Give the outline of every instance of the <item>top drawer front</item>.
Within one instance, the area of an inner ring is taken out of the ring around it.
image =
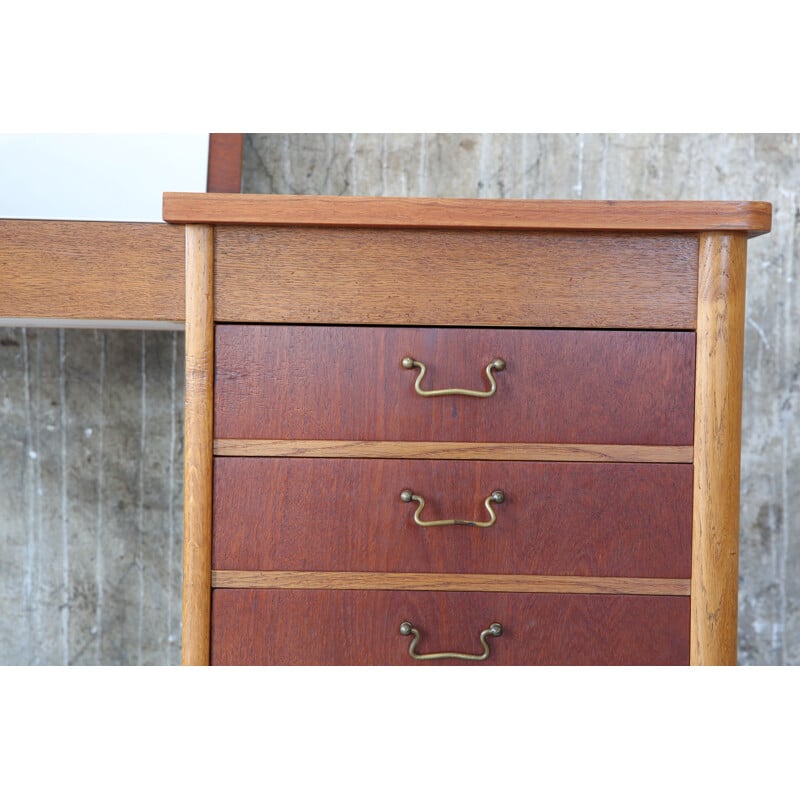
[[[695,337],[691,332],[371,328],[218,325],[216,329],[215,436],[222,439],[281,439],[436,442],[519,442],[576,444],[687,445],[692,444]],[[495,358],[505,359],[507,368],[496,374],[497,392],[486,398],[459,396],[420,397],[413,389],[419,370],[405,370],[400,364],[407,355],[427,366],[422,389],[487,389],[485,367]]]
[[[403,325],[693,329],[696,318],[698,236],[690,234],[560,233],[556,232],[456,230],[217,226],[215,233],[215,320],[220,321],[331,324],[394,324]]]

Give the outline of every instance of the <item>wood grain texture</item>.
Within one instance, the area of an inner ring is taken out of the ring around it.
[[[477,330],[216,325],[215,437],[220,438],[496,442],[529,442],[581,444],[689,445],[693,441],[694,333],[684,332]],[[485,388],[484,367],[497,356],[506,360],[506,369],[497,374],[498,391],[491,397],[420,397],[413,389],[418,370],[405,370],[400,363],[406,355],[426,363],[428,370],[423,387]]]
[[[398,590],[541,593],[690,596],[690,579],[526,575],[356,572],[212,570],[212,584],[213,588],[250,589],[326,589],[349,590]]]
[[[737,653],[738,546],[743,343],[745,314],[746,240],[742,235],[708,234],[701,237],[699,275],[694,463],[694,534],[692,568],[692,612],[691,659],[693,664],[735,665]]]
[[[206,665],[209,659],[211,571],[213,428],[213,370],[214,348],[213,323],[213,230],[210,226],[190,225],[186,227],[186,332],[185,355],[186,406],[185,415],[184,568],[182,661],[183,665]]]
[[[771,204],[760,202],[636,201],[496,200],[425,198],[337,197],[274,195],[210,195],[186,193],[164,193],[163,216],[166,221],[173,222],[343,226],[483,228],[570,230],[702,231],[735,230],[755,234],[769,232],[771,224]]]
[[[692,467],[688,465],[371,460],[215,458],[214,465],[214,537],[212,566],[216,569],[535,574],[667,578],[690,578]],[[483,502],[496,489],[504,491],[505,503],[494,505],[497,521],[489,528],[461,525],[421,528],[414,520],[417,502],[403,503],[398,496],[405,487],[424,498],[423,521],[457,519],[485,521],[489,517]]]
[[[414,442],[392,441],[222,439],[216,439],[214,443],[214,456],[266,457],[448,459],[498,461],[626,462],[641,463],[693,463],[693,446],[588,445],[510,443]]]
[[[207,192],[212,193],[237,193],[241,192],[242,174],[242,159],[244,134],[238,133],[212,133],[209,137],[209,145],[207,175]]]
[[[380,230],[370,229],[219,226],[215,234],[215,317],[218,321],[341,324],[694,329],[696,313],[697,235],[654,235],[452,230]]]
[[[3,290],[0,294],[0,318],[31,318],[180,321],[184,319],[184,235],[182,226],[140,223],[19,220],[0,220],[0,271],[3,277]]]
[[[631,596],[457,592],[214,589],[212,607],[212,663],[223,665],[344,665],[477,664],[451,659],[426,662],[413,662],[408,653],[410,638],[399,634],[400,623],[408,620],[421,632],[420,653],[450,651],[480,653],[479,633],[495,621],[503,625],[503,635],[490,638],[491,655],[484,665],[644,665],[689,664],[689,599],[685,597],[639,597]]]

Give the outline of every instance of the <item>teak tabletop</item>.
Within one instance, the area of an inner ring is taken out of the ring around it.
[[[164,193],[164,220],[173,224],[0,219],[0,263],[5,291],[0,294],[0,321],[8,325],[126,327],[179,327],[185,318],[184,224],[299,225],[352,227],[425,228],[532,230],[650,231],[659,232],[741,231],[752,237],[771,230],[771,204],[762,202],[485,200],[426,198],[383,198]]]

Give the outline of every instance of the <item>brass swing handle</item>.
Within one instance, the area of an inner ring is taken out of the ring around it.
[[[496,521],[496,515],[492,507],[492,503],[500,504],[504,502],[505,496],[501,490],[495,490],[485,499],[484,504],[489,513],[490,519],[484,522],[458,519],[427,521],[421,521],[420,516],[425,504],[424,497],[415,494],[409,489],[404,489],[399,496],[403,503],[414,501],[419,504],[414,514],[414,522],[421,527],[429,527],[451,525],[464,525],[485,528],[491,527]]]
[[[413,639],[409,647],[409,655],[416,660],[428,660],[448,658],[452,658],[473,661],[485,661],[490,654],[490,649],[485,637],[490,635],[496,637],[502,636],[502,625],[495,622],[480,633],[480,640],[484,651],[480,654],[469,654],[449,652],[422,654],[415,651],[420,638],[420,633],[410,622],[406,621],[400,625],[400,633],[405,636],[413,635]]]
[[[417,394],[424,397],[430,397],[450,395],[462,395],[474,397],[491,397],[496,391],[497,385],[491,370],[500,371],[505,369],[506,363],[503,359],[497,358],[490,362],[485,369],[490,385],[490,389],[486,391],[480,391],[461,389],[422,390],[421,384],[426,372],[425,364],[410,357],[404,357],[401,363],[405,369],[419,368],[420,372],[415,382],[414,387]]]

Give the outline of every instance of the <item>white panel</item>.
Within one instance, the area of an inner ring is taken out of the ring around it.
[[[164,191],[205,192],[209,134],[58,134],[0,135],[0,218],[63,219],[107,221],[162,221],[162,195]]]

